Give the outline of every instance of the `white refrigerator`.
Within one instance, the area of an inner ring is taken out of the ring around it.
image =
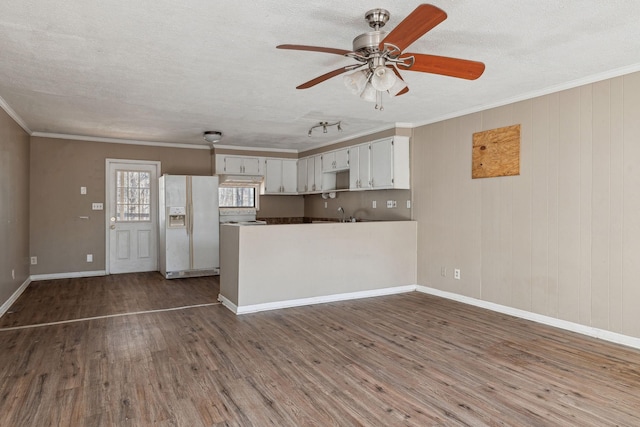
[[[219,220],[218,197],[218,176],[209,176],[165,175],[159,178],[159,220],[160,252],[160,271],[167,279],[176,278],[214,275],[219,274]]]

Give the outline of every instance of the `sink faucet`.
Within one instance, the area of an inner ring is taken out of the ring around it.
[[[344,223],[345,221],[345,212],[343,208],[342,207],[338,207],[338,212],[341,213],[342,213],[342,217],[340,222]]]

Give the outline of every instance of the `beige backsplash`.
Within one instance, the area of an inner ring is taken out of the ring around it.
[[[338,207],[344,207],[346,219],[352,216],[360,220],[411,220],[411,209],[407,207],[407,202],[411,197],[411,190],[368,190],[366,191],[348,191],[336,192],[336,198],[323,199],[321,195],[304,195],[304,216],[312,218],[340,218],[342,214],[338,212]],[[387,200],[397,201],[397,208],[386,208]],[[377,207],[372,209],[372,201],[376,201]]]

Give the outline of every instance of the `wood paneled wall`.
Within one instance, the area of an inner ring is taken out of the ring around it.
[[[29,279],[29,172],[29,135],[0,107],[0,307]]]
[[[412,155],[414,218],[419,222],[418,253],[418,284],[552,317],[640,338],[640,157],[640,72],[413,129]],[[521,170],[519,176],[471,180],[472,133],[476,132],[521,123]],[[453,280],[453,268],[461,268],[461,280]]]

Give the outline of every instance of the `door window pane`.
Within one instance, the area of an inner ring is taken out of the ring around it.
[[[143,171],[130,171],[116,170],[116,221],[150,221],[151,204],[150,197],[150,173]]]

